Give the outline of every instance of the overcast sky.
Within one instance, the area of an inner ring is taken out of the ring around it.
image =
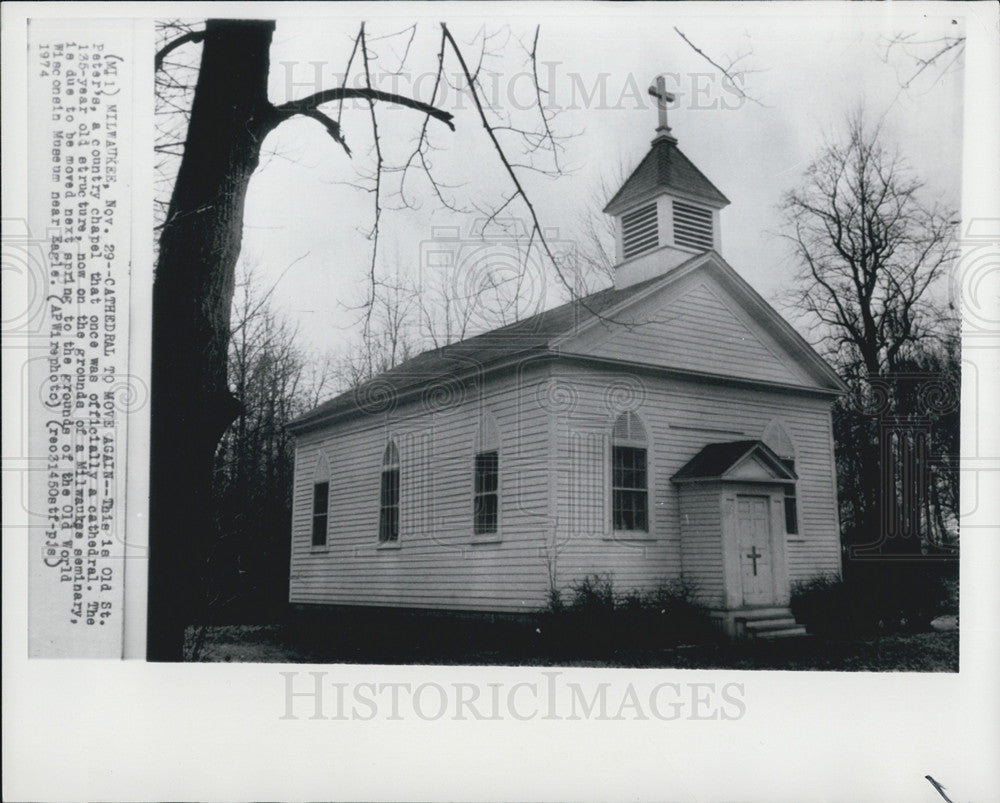
[[[913,66],[901,53],[883,63],[886,37],[909,32],[924,40],[963,34],[963,19],[918,13],[928,8],[897,4],[818,5],[738,8],[731,4],[691,7],[628,5],[514,7],[466,7],[457,15],[452,7],[428,7],[382,6],[378,18],[367,21],[371,38],[418,23],[402,78],[378,75],[396,67],[407,37],[372,41],[380,56],[376,85],[429,100],[440,35],[438,22],[445,19],[463,45],[483,26],[494,32],[507,25],[528,43],[540,23],[539,57],[550,107],[562,109],[555,123],[558,132],[580,134],[565,143],[564,161],[575,171],[554,180],[526,172],[523,179],[544,226],[557,229],[560,240],[578,239],[581,217],[599,194],[600,180],[613,178],[620,162],[630,171],[646,153],[656,125],[656,110],[645,89],[662,72],[679,98],[668,119],[681,149],[733,203],[722,212],[722,255],[768,300],[786,286],[793,267],[781,242],[771,234],[778,226],[776,207],[783,193],[795,185],[826,136],[836,136],[848,112],[862,103],[873,120],[883,118],[886,139],[899,147],[936,195],[957,208],[960,199],[962,92],[962,67],[900,93],[900,75]],[[345,109],[343,125],[355,156],[350,160],[315,121],[300,118],[285,124],[267,140],[262,166],[252,181],[246,207],[244,255],[259,264],[263,281],[272,282],[287,268],[273,295],[278,307],[298,324],[304,345],[319,349],[335,348],[358,317],[343,306],[362,297],[372,248],[364,233],[372,223],[372,195],[342,183],[357,181],[357,169],[372,170],[368,110],[361,107]],[[276,102],[312,93],[318,73],[322,87],[337,86],[359,18],[282,19],[278,23],[272,49],[271,99]],[[456,133],[431,122],[435,168],[450,182],[463,185],[454,193],[459,203],[489,205],[510,187],[468,97],[449,89],[442,104],[455,112]],[[419,270],[422,246],[439,226],[471,227],[476,215],[457,215],[436,204],[426,185],[414,175],[413,194],[421,209],[383,214],[381,265],[397,262]],[[511,39],[501,58],[488,61],[487,68],[502,73],[496,84],[502,107],[530,101],[524,53]],[[717,62],[749,53],[739,66],[753,69],[744,88],[761,103],[743,102],[721,88],[720,74],[673,31],[675,25]],[[378,107],[387,158],[400,157],[423,120],[411,110]],[[455,74],[458,62],[448,53],[445,71]],[[526,218],[524,207],[512,206],[508,214]]]

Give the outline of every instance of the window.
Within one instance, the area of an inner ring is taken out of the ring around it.
[[[627,259],[655,248],[659,245],[658,234],[657,207],[655,201],[645,206],[625,214],[621,218],[622,232],[623,258]]]
[[[763,442],[774,451],[786,468],[794,475],[795,469],[795,446],[790,436],[779,420],[773,419],[767,426],[762,437]],[[786,534],[792,535],[799,534],[799,529],[797,507],[797,497],[795,485],[786,485],[784,492],[784,503],[785,525]]]
[[[795,485],[786,485],[784,489],[784,502],[785,524],[786,534],[791,535],[799,533],[797,509],[797,497]],[[795,461],[791,458],[782,458],[782,461],[789,470],[794,472]]]
[[[379,533],[379,543],[393,543],[398,541],[399,536],[400,464],[398,451],[394,443],[390,441],[384,452],[381,475]]]
[[[314,483],[312,526],[312,546],[322,546],[326,544],[327,536],[329,489],[329,481]]]
[[[677,245],[704,250],[714,248],[712,210],[674,200],[673,206],[674,240]]]
[[[792,484],[785,486],[784,508],[785,516],[785,526],[787,534],[798,534],[797,502],[796,489]]]
[[[498,528],[498,493],[499,463],[498,452],[494,450],[477,453],[475,457],[474,524],[474,534],[479,535],[496,533]]]
[[[612,524],[615,531],[648,531],[648,482],[646,436],[643,425],[635,413],[627,412],[617,419],[613,432],[611,477],[612,495]]]
[[[491,414],[485,411],[481,417],[475,444],[473,498],[473,531],[475,536],[492,535],[498,534],[499,516],[499,434],[495,420]]]

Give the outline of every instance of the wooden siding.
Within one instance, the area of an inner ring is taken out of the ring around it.
[[[721,519],[713,536],[711,503],[694,490],[683,505],[670,477],[707,443],[760,438],[779,423],[794,444],[800,533],[785,540],[791,583],[821,572],[839,574],[841,566],[829,398],[765,388],[755,389],[561,362],[540,362],[494,378],[430,387],[418,400],[303,435],[297,442],[289,597],[295,603],[390,606],[507,612],[536,610],[545,604],[551,577],[567,593],[588,574],[610,574],[618,590],[647,589],[684,574],[710,596],[721,593],[722,558],[713,565],[714,538],[721,539]],[[727,295],[712,276],[697,272],[636,305],[629,314],[639,326],[628,330],[599,323],[563,341],[564,351],[815,388],[817,382]],[[648,436],[649,532],[623,537],[610,531],[610,436],[615,417],[626,409],[639,414]],[[494,415],[499,433],[499,537],[491,542],[473,535],[473,464],[477,433],[483,410]],[[400,452],[401,510],[398,546],[377,544],[381,456],[391,436]],[[330,481],[328,544],[311,547],[312,483]],[[681,515],[696,516],[702,521],[689,544],[681,544]]]
[[[721,607],[725,603],[724,555],[722,532],[721,496],[719,483],[710,483],[705,485],[691,484],[679,488],[679,503],[680,519],[683,524],[684,534],[681,548],[683,577],[694,586],[698,598],[707,605]]]
[[[664,367],[720,374],[727,376],[797,385],[816,386],[815,382],[787,351],[744,311],[715,278],[703,271],[698,271],[664,288],[612,319],[635,324],[628,327],[602,321],[582,331],[562,344],[565,352],[588,354]]]
[[[544,531],[548,510],[548,413],[545,407],[545,369],[536,369],[483,385],[450,388],[450,394],[424,394],[423,399],[390,412],[366,416],[301,438],[297,444],[290,577],[291,602],[508,611],[535,609],[544,602],[548,587],[546,567],[537,533]],[[494,414],[500,435],[500,542],[478,544],[473,534],[472,495],[475,442],[482,408]],[[383,451],[390,436],[396,440],[401,460],[401,509],[398,547],[377,544],[380,470]],[[324,458],[329,461],[330,501],[327,546],[310,546],[310,509],[316,464]]]
[[[793,394],[702,385],[692,381],[632,376],[610,371],[558,365],[487,384],[477,398],[430,412],[420,403],[304,437],[297,448],[290,596],[292,602],[417,607],[513,612],[537,609],[545,604],[551,570],[558,586],[566,593],[589,573],[610,574],[619,590],[646,589],[683,574],[710,597],[720,593],[722,562],[712,562],[713,539],[721,538],[721,521],[714,536],[708,526],[711,503],[696,491],[683,506],[670,477],[706,443],[760,437],[776,419],[795,443],[801,533],[786,540],[791,582],[822,572],[840,573],[840,560],[828,401]],[[610,431],[620,405],[636,410],[648,432],[650,531],[645,538],[621,538],[608,530]],[[472,531],[472,466],[479,412],[484,407],[495,415],[500,435],[500,542],[476,543]],[[379,477],[383,450],[389,437],[395,437],[401,459],[401,523],[398,549],[377,544]],[[329,461],[330,503],[327,546],[310,547],[311,490],[318,461]],[[698,512],[705,524],[693,532],[696,542],[681,544],[680,517]]]
[[[648,588],[685,572],[709,594],[722,593],[722,555],[714,574],[707,565],[705,551],[683,552],[680,535],[680,499],[670,477],[707,443],[762,437],[767,426],[777,419],[795,443],[800,525],[800,535],[786,538],[791,582],[822,572],[840,573],[840,548],[828,400],[787,393],[709,386],[692,381],[630,375],[608,370],[557,365],[552,378],[562,389],[561,396],[572,401],[556,417],[558,581],[565,591],[589,573],[610,573],[619,589]],[[648,540],[622,540],[609,531],[607,472],[611,426],[622,409],[634,409],[644,422],[649,438],[650,531]],[[591,491],[581,496],[581,487]]]

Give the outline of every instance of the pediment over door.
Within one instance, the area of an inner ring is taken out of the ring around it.
[[[705,481],[739,482],[794,483],[798,477],[779,456],[759,439],[711,444],[705,446],[670,479],[677,484]]]

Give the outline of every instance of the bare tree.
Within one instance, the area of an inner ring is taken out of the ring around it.
[[[499,200],[472,205],[491,222],[519,207],[527,218],[523,265],[539,259],[569,292],[574,292],[573,279],[548,242],[540,217],[526,190],[526,176],[561,174],[563,140],[554,127],[555,112],[547,102],[549,90],[539,79],[539,30],[522,39],[507,26],[497,31],[480,30],[463,46],[445,23],[440,25],[433,88],[425,100],[379,89],[376,67],[378,42],[395,42],[399,64],[387,74],[401,73],[413,48],[417,26],[374,37],[363,23],[354,37],[341,84],[306,96],[272,103],[267,92],[274,21],[212,19],[202,27],[176,24],[171,39],[164,34],[154,63],[158,74],[177,67],[187,49],[200,45],[201,56],[192,90],[190,78],[159,77],[163,114],[182,114],[184,122],[171,128],[160,145],[161,169],[168,175],[171,160],[179,161],[169,200],[158,212],[160,238],[153,292],[150,541],[148,658],[155,661],[181,658],[184,628],[196,606],[191,566],[200,564],[206,538],[213,454],[221,436],[242,408],[227,384],[231,306],[242,237],[243,207],[250,179],[261,162],[263,141],[282,123],[298,116],[316,121],[348,158],[354,154],[342,114],[349,100],[365,105],[370,149],[356,164],[358,186],[370,193],[372,216],[366,235],[372,243],[366,297],[362,305],[364,338],[371,344],[373,318],[378,310],[378,244],[386,210],[413,205],[413,177],[423,176],[437,202],[447,209],[460,210],[455,184],[442,179],[434,163],[434,127],[454,128],[453,114],[435,104],[440,89],[451,88],[472,98],[472,111],[497,159]],[[507,52],[521,53],[524,67],[533,77],[534,103],[516,120],[492,98],[484,82],[495,59]],[[383,145],[384,122],[378,111],[385,103],[412,110],[417,130],[409,155],[399,160]],[[514,300],[529,275],[523,271],[502,283],[487,284],[469,298],[490,299],[503,320],[516,320],[524,310]],[[397,360],[399,343],[388,342],[388,362]],[[374,371],[374,358],[364,368]]]
[[[943,281],[955,255],[953,212],[924,198],[924,187],[904,158],[884,144],[879,127],[867,128],[862,112],[849,117],[844,140],[827,144],[806,171],[802,183],[783,198],[784,238],[790,245],[798,267],[788,307],[800,315],[816,343],[836,367],[851,391],[833,409],[842,519],[847,542],[921,554],[931,541],[944,541],[942,503],[957,495],[957,477],[947,464],[955,434],[948,404],[917,404],[927,393],[919,385],[945,378],[952,384],[934,392],[957,397],[957,372],[929,373],[929,366],[958,364],[947,348],[956,341],[957,319],[943,297]],[[930,415],[939,418],[935,432],[916,432],[916,423]],[[932,454],[924,450],[928,439],[945,461],[932,466]],[[916,468],[899,473],[901,463]]]
[[[214,457],[212,529],[204,549],[204,562],[198,569],[202,595],[195,615],[201,626],[190,656],[196,660],[207,623],[220,620],[258,622],[276,618],[287,599],[287,574],[294,460],[293,442],[284,425],[313,405],[331,379],[321,368],[330,364],[305,354],[296,343],[296,329],[271,306],[270,293],[262,288],[258,269],[244,260],[239,265],[232,314],[232,334],[230,344],[229,379],[234,392],[243,402],[240,413],[221,438]]]
[[[383,264],[376,276],[374,296],[361,298],[349,308],[367,318],[367,325],[354,325],[341,347],[335,374],[339,390],[353,388],[425,350],[438,348],[517,321],[525,315],[538,311],[539,292],[545,289],[539,266],[526,255],[526,238],[517,239],[518,227],[509,226],[513,234],[505,238],[462,239],[452,242],[451,260],[438,264],[426,263],[415,269],[397,253],[391,266]]]
[[[396,268],[386,268],[376,277],[374,296],[365,298],[352,307],[366,319],[367,325],[353,328],[338,349],[335,357],[333,374],[336,391],[342,391],[353,388],[408,359],[419,351],[418,320],[418,295],[412,285],[408,272],[397,257]]]
[[[429,103],[374,87],[372,40],[363,24],[355,36],[344,79],[346,84],[275,104],[267,96],[273,20],[209,20],[202,30],[190,29],[162,45],[155,59],[159,71],[184,48],[200,43],[202,50],[178,169],[162,224],[153,294],[150,539],[148,659],[180,660],[185,628],[197,606],[196,580],[190,567],[201,565],[209,527],[202,511],[209,509],[213,456],[220,437],[242,408],[228,386],[230,311],[242,238],[243,208],[249,181],[260,162],[263,140],[283,122],[300,115],[317,121],[345,154],[351,155],[340,117],[345,100],[360,100],[368,105],[373,148],[369,185],[373,198],[372,251],[369,300],[365,312],[365,330],[369,328],[375,300],[377,245],[386,195],[382,180],[394,170],[401,177],[398,197],[405,200],[402,184],[409,170],[417,165],[447,206],[446,186],[435,178],[429,158],[431,124],[453,127],[452,114],[431,104],[443,79],[446,52],[456,62],[479,119],[513,188],[500,207],[519,201],[531,213],[531,245],[548,252],[542,227],[521,182],[520,171],[536,169],[539,156],[547,153],[556,159],[559,146],[551,128],[552,113],[544,107],[541,87],[537,90],[536,131],[511,121],[491,106],[481,84],[481,68],[496,44],[488,33],[480,33],[478,58],[469,60],[445,24],[441,26],[435,85]],[[414,110],[422,121],[411,159],[394,168],[382,151],[377,105],[390,104]],[[524,54],[536,75],[538,31]],[[364,81],[360,88],[346,85],[355,61]],[[511,148],[525,151],[525,160],[508,155]],[[322,109],[337,104],[335,117]]]
[[[603,206],[627,180],[629,173],[625,160],[621,157],[611,170],[603,173],[598,178],[595,191],[588,194],[589,201],[580,214],[577,225],[578,237],[571,270],[579,295],[585,295],[609,287],[613,284],[617,260],[615,250],[615,226],[613,218],[603,213]]]
[[[955,255],[955,212],[923,198],[923,185],[905,159],[883,143],[880,127],[867,127],[862,112],[851,115],[843,141],[828,143],[805,172],[803,184],[787,193],[781,203],[784,226],[782,236],[791,246],[799,268],[789,308],[802,312],[816,340],[838,365],[859,367],[872,376],[894,369],[913,345],[941,336],[945,315],[936,293]]]

